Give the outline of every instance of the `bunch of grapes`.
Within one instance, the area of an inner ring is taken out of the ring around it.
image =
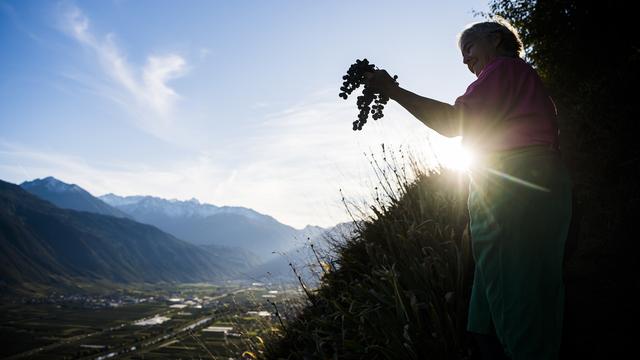
[[[360,112],[357,120],[353,122],[353,130],[361,130],[363,125],[367,122],[368,115],[371,113],[374,120],[384,117],[382,111],[389,99],[388,95],[381,93],[377,93],[370,89],[365,84],[362,95],[357,97],[357,105]],[[378,69],[374,64],[370,64],[366,58],[362,60],[357,59],[355,63],[351,65],[346,75],[341,78],[344,80],[343,85],[340,89],[342,91],[338,96],[346,100],[349,94],[350,94],[361,85],[365,83],[364,73],[369,72],[373,72]],[[373,106],[369,106],[372,102],[376,102]],[[398,76],[394,75],[394,81]]]

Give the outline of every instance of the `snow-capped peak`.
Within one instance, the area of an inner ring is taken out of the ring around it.
[[[108,194],[100,197],[101,199],[109,204],[129,213],[134,213],[140,211],[156,213],[161,213],[170,217],[206,217],[220,212],[220,208],[214,205],[202,203],[194,198],[187,200],[169,199],[169,200],[151,196],[129,196],[123,197],[112,194]]]
[[[64,192],[81,192],[85,190],[74,184],[68,184],[57,179],[51,176],[41,179],[36,179],[32,181],[25,181],[20,186],[26,189],[38,187],[44,187],[49,191],[61,193]]]

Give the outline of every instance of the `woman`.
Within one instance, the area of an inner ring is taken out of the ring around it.
[[[417,95],[398,86],[385,69],[367,73],[366,86],[387,94],[427,126],[447,137],[462,136],[463,145],[473,150],[478,160],[469,172],[470,180],[468,201],[472,252],[476,265],[466,330],[474,334],[482,354],[486,359],[558,359],[561,340],[565,290],[562,275],[562,259],[571,216],[571,181],[558,151],[558,132],[555,107],[535,70],[522,59],[523,46],[515,29],[503,19],[497,17],[492,21],[471,24],[461,34],[458,41],[464,64],[478,77],[452,105]]]

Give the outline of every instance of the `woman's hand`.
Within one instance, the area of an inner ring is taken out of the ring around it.
[[[379,70],[374,70],[374,72],[364,72],[365,80],[365,86],[375,92],[386,94],[388,97],[394,89],[398,87],[398,84],[395,80],[386,70],[381,69]]]

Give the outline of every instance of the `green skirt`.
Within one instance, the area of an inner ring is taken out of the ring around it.
[[[571,214],[571,181],[567,170],[557,152],[546,146],[537,145],[505,151],[482,160],[470,170],[469,198],[470,232],[473,257],[475,261],[475,273],[469,308],[467,331],[497,336],[509,357],[515,360],[526,359],[557,359],[561,343],[565,292],[562,269],[565,241],[568,233]]]

